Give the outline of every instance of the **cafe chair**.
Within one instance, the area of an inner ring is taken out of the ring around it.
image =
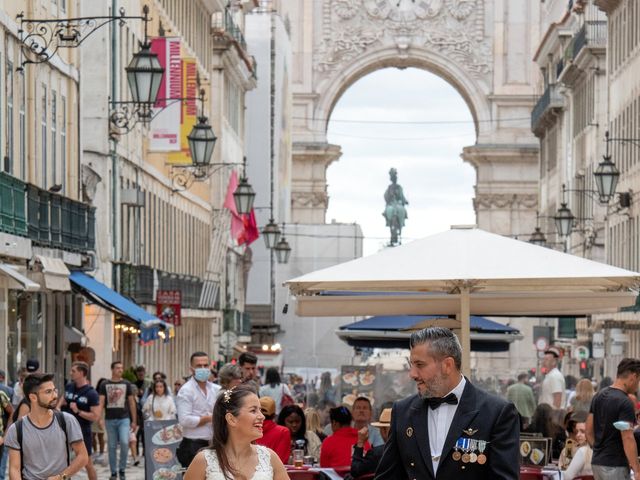
[[[541,468],[537,467],[521,466],[520,469],[520,473],[519,480],[544,480],[544,476]]]
[[[592,475],[580,475],[582,476],[578,476],[574,477],[574,480],[594,480],[594,476]]]
[[[353,480],[370,480],[374,478],[375,477],[375,473],[369,473],[371,474],[366,474],[358,477]]]

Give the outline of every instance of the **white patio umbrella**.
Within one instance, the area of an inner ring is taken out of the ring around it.
[[[459,227],[371,255],[307,274],[285,282],[296,297],[296,314],[304,316],[415,315],[456,315],[459,321],[461,342],[463,347],[463,368],[468,374],[470,345],[469,330],[469,314],[482,315],[542,316],[582,315],[612,311],[634,304],[640,282],[640,273],[622,269],[491,233],[472,227]]]

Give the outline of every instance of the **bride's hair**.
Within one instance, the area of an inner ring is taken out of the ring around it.
[[[213,435],[210,448],[215,451],[224,477],[228,479],[233,479],[238,473],[231,465],[225,451],[225,447],[229,438],[229,430],[225,416],[228,412],[237,417],[244,403],[244,398],[252,394],[255,395],[255,390],[249,385],[245,384],[241,384],[229,390],[222,390],[219,394],[213,410]]]

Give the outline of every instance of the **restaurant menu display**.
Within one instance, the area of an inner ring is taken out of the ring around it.
[[[182,480],[181,466],[176,456],[176,450],[182,440],[182,429],[177,420],[147,420],[144,425],[145,449],[145,480]]]
[[[352,405],[357,397],[361,396],[368,397],[375,409],[376,400],[376,379],[378,375],[378,369],[374,366],[342,366],[341,371],[340,391],[341,393],[341,403],[347,405]]]
[[[519,450],[520,454],[520,461],[521,465],[528,465],[541,467],[551,463],[550,454],[550,450],[551,438],[533,437],[529,438],[523,437],[520,440],[520,446]]]

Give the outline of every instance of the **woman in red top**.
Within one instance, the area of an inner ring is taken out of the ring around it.
[[[350,466],[353,448],[358,439],[358,433],[356,429],[351,427],[352,417],[350,411],[345,407],[337,407],[330,410],[330,417],[333,434],[326,438],[322,444],[320,455],[320,466],[330,468]],[[370,449],[370,444],[367,442],[364,449],[366,451]]]
[[[274,420],[275,418],[276,403],[274,399],[268,396],[260,397],[261,412],[265,417],[263,424],[263,436],[255,441],[256,444],[265,446],[272,449],[278,456],[284,464],[288,464],[290,455],[291,435],[289,429],[285,427],[277,425]]]

